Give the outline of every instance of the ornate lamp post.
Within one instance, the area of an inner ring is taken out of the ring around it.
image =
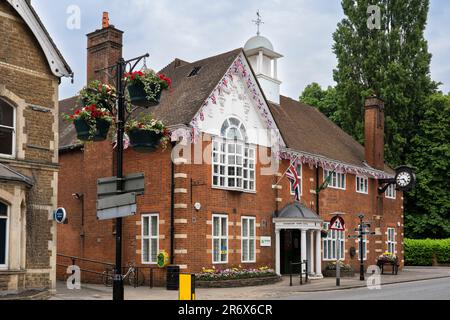
[[[126,113],[131,114],[135,109],[130,112],[127,111],[126,106],[125,91],[127,87],[124,78],[125,74],[129,72],[133,72],[140,61],[149,57],[149,53],[126,61],[122,58],[113,66],[98,70],[96,72],[106,71],[115,69],[116,73],[115,77],[117,94],[116,108],[117,108],[116,122],[117,130],[117,150],[116,165],[117,187],[117,194],[123,194],[123,160],[124,146],[123,142],[125,129],[125,123],[127,119]],[[119,301],[124,300],[124,290],[122,272],[122,240],[123,218],[116,218],[116,252],[113,285],[113,300]]]

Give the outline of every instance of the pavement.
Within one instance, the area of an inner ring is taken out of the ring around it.
[[[417,288],[417,297],[421,299],[420,292],[427,289],[419,289],[423,286],[429,288],[436,287],[435,292],[445,291],[449,293],[441,295],[446,299],[450,299],[450,267],[406,267],[396,275],[387,274],[380,276],[380,283],[382,290],[369,290],[367,286],[368,282],[373,284],[370,275],[366,275],[366,281],[359,281],[359,274],[352,278],[341,278],[341,286],[337,287],[335,278],[327,278],[315,280],[311,280],[308,284],[300,285],[298,277],[293,279],[293,287],[289,286],[289,277],[283,277],[283,280],[275,284],[261,286],[237,288],[197,288],[196,293],[197,300],[255,300],[278,299],[327,299],[331,296],[340,296],[344,299],[350,297],[357,299],[366,297],[370,299],[378,299],[376,292],[383,298],[382,292],[389,290],[393,291],[392,298],[402,299],[392,288],[397,287],[404,291],[404,287],[410,292],[414,292],[414,288]],[[112,289],[103,285],[83,284],[81,290],[68,290],[65,282],[58,282],[56,295],[50,300],[111,300],[112,294]],[[168,291],[164,288],[138,287],[140,288],[125,287],[125,300],[178,300],[178,291]]]

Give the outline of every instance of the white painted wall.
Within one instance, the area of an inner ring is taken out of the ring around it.
[[[230,83],[229,89],[221,94],[217,99],[217,104],[209,103],[204,110],[205,120],[199,123],[199,128],[201,132],[217,136],[220,136],[220,132],[222,125],[226,118],[233,116],[239,118],[244,124],[246,128],[248,137],[248,143],[267,147],[271,147],[270,131],[267,130],[267,125],[262,119],[244,83],[240,77],[235,76],[234,81]]]

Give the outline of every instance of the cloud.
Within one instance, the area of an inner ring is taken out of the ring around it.
[[[73,85],[68,81],[63,81],[60,92],[61,99],[73,95],[85,84],[86,34],[100,28],[102,11],[109,11],[111,23],[124,32],[124,57],[131,57],[150,52],[149,66],[158,71],[176,57],[189,61],[193,61],[244,46],[245,42],[256,33],[256,27],[252,24],[256,10],[260,9],[264,22],[261,28],[261,33],[272,41],[276,50],[285,56],[279,63],[279,78],[283,81],[282,94],[297,98],[305,86],[314,81],[324,86],[333,85],[332,70],[336,64],[336,59],[332,51],[332,34],[335,30],[337,22],[342,18],[342,10],[339,1],[321,0],[229,0],[215,1],[193,0],[101,0],[97,1],[85,0],[41,0],[32,2],[56,42],[76,74],[76,79]],[[450,28],[447,22],[450,11],[450,4],[437,0],[432,0],[427,36],[433,57],[431,69],[433,78],[444,83],[443,90],[450,91],[450,49],[447,37]],[[82,22],[80,30],[70,30],[66,28],[66,8],[73,4],[81,6]]]

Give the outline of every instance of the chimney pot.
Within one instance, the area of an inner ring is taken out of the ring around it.
[[[102,25],[103,30],[104,28],[108,28],[110,24],[109,23],[109,13],[107,12],[103,12]]]

